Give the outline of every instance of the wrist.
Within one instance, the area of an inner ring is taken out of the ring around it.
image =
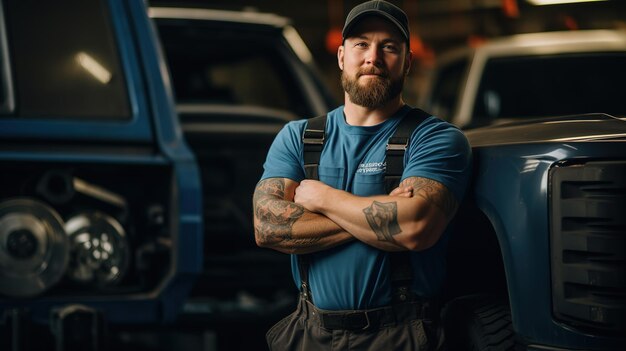
[[[333,192],[337,190],[327,185],[324,185],[321,189],[318,197],[318,201],[316,201],[316,211],[322,214],[326,214],[329,208],[333,203]]]

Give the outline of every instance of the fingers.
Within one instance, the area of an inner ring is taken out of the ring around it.
[[[397,194],[401,193],[405,190],[404,189],[403,187],[398,187],[394,189],[390,192],[390,194],[388,195],[393,196],[397,196]]]
[[[392,190],[392,192],[388,195],[393,196],[409,198],[413,196],[413,188],[410,186],[406,187],[398,187]]]

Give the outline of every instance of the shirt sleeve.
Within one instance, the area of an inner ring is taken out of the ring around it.
[[[307,120],[291,121],[284,126],[275,138],[268,152],[264,166],[264,171],[261,180],[269,178],[287,178],[299,182],[305,177],[303,163],[303,147],[301,137]]]
[[[422,177],[432,179],[445,185],[454,195],[459,202],[463,199],[471,174],[471,148],[464,134],[456,127],[435,117],[430,117],[424,121],[420,127],[413,133],[410,146],[405,155],[405,167],[402,178],[413,177]]]

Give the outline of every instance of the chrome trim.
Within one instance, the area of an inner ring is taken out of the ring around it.
[[[212,20],[226,22],[241,22],[255,24],[260,24],[269,25],[280,28],[289,24],[289,19],[275,14],[267,13],[262,13],[250,11],[233,11],[209,9],[197,8],[163,7],[150,7],[148,10],[148,16],[154,19],[175,19],[198,20]]]
[[[527,120],[515,123],[501,124],[464,131],[472,147],[483,147],[501,145],[537,143],[587,142],[598,141],[626,142],[626,124],[624,118],[618,118],[604,114],[587,114],[579,115]]]
[[[0,55],[2,55],[2,62],[0,68],[0,76],[3,92],[4,90],[4,103],[0,105],[0,114],[12,114],[15,110],[15,94],[12,82],[13,82],[11,71],[10,57],[8,47],[8,43],[6,26],[6,22],[4,14],[4,7],[1,1],[0,4]]]

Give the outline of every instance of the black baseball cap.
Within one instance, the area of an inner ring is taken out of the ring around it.
[[[356,6],[348,13],[342,32],[343,39],[345,40],[352,28],[357,24],[359,20],[366,16],[373,15],[382,17],[396,26],[408,44],[410,35],[408,24],[408,19],[405,12],[398,7],[386,1],[380,0],[372,0],[360,4]]]

